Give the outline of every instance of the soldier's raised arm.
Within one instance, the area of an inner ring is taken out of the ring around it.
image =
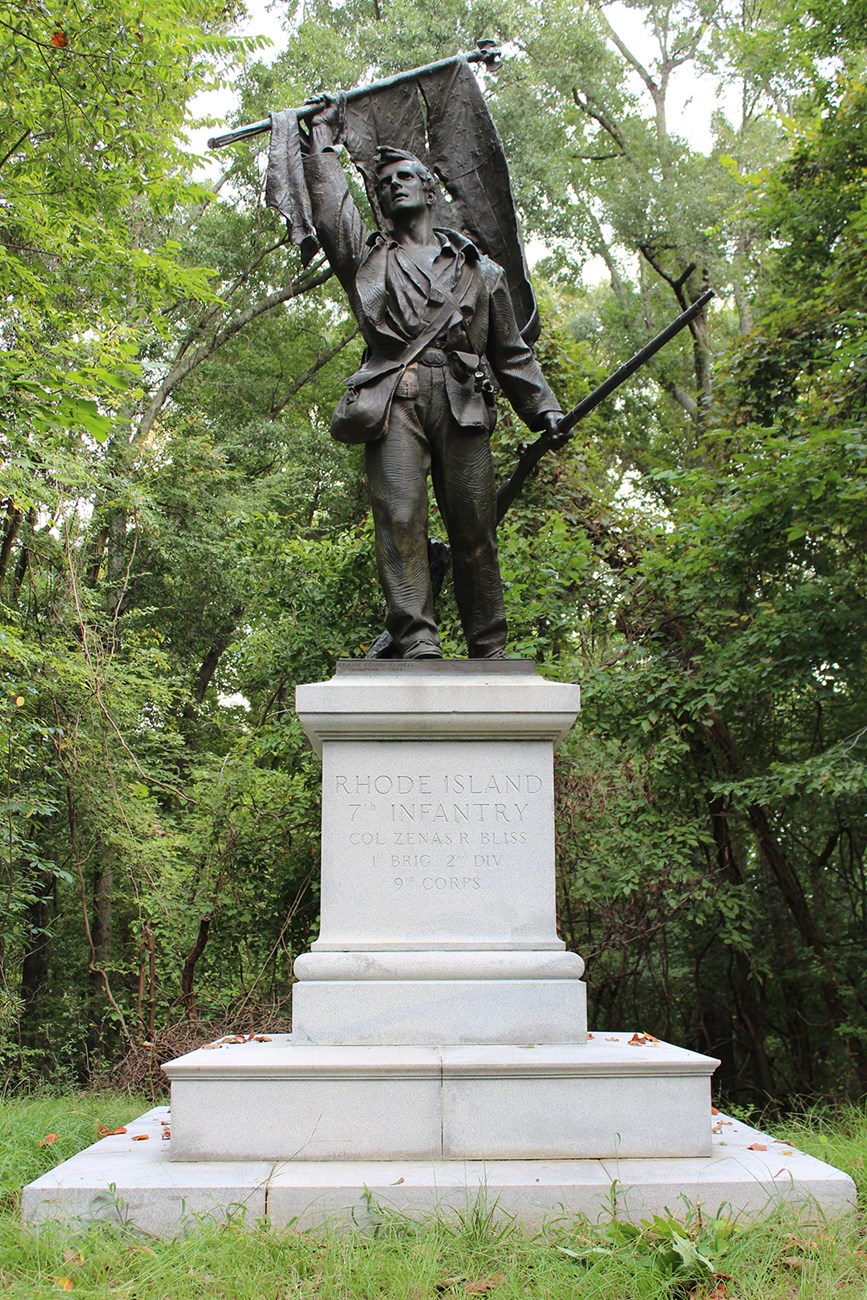
[[[315,96],[317,110],[310,125],[310,151],[304,161],[305,178],[318,237],[332,267],[349,296],[354,308],[356,274],[366,249],[369,232],[349,191],[344,171],[338,157],[337,135],[340,118],[340,106],[334,95]]]

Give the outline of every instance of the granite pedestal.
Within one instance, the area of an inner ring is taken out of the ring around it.
[[[543,681],[528,662],[480,664],[341,665],[333,681],[297,688],[297,715],[323,762],[321,931],[310,952],[296,959],[292,1036],[316,1044],[397,1045],[582,1043],[586,1036],[586,1001],[581,958],[566,951],[555,925],[552,749],[573,724],[579,705],[578,687]]]
[[[587,1032],[582,960],[566,950],[555,929],[553,751],[579,711],[578,687],[539,679],[531,662],[342,663],[332,681],[297,688],[297,715],[323,762],[321,929],[311,951],[296,959],[292,1035],[204,1047],[164,1066],[172,1086],[171,1140],[123,1183],[116,1163],[86,1152],[26,1189],[25,1213],[31,1218],[93,1212],[108,1168],[116,1187],[134,1193],[136,1221],[176,1230],[179,1204],[224,1216],[236,1202],[276,1223],[352,1219],[370,1196],[410,1213],[465,1207],[482,1193],[531,1226],[555,1214],[621,1212],[631,1218],[691,1199],[745,1213],[812,1198],[831,1213],[850,1203],[852,1182],[813,1161],[804,1180],[771,1178],[742,1152],[733,1166],[712,1147],[710,1080],[718,1061],[641,1035]]]

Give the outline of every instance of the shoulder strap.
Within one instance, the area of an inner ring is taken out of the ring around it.
[[[445,301],[451,305],[453,309],[460,311],[462,299],[467,287],[471,274],[470,264],[465,257],[461,272],[454,293],[447,289],[443,283],[431,270],[424,267],[417,261],[405,247],[401,245],[400,250],[403,254],[443,297]],[[455,293],[459,294],[459,297],[455,297]]]
[[[400,359],[401,365],[409,365],[431,344],[456,311],[460,312],[460,302],[435,279],[426,273],[438,291],[443,293],[445,300],[423,331],[408,345]],[[468,284],[471,274],[470,266],[465,262],[455,290],[464,293]]]

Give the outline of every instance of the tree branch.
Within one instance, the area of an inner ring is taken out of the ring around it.
[[[161,384],[144,414],[133,437],[134,442],[146,437],[174,388],[204,361],[255,319],[282,304],[326,282],[333,275],[332,268],[328,267],[316,275],[302,282],[294,281],[290,286],[272,293],[250,306],[193,353],[178,357]]]
[[[650,73],[636,56],[630,51],[612,25],[598,0],[594,0],[593,6],[606,31],[609,38],[627,62],[631,65],[641,78],[654,100],[659,92],[659,87]]]
[[[0,169],[6,164],[12,156],[31,135],[30,129],[27,129],[0,160]]]
[[[274,420],[285,408],[294,396],[326,365],[357,337],[360,331],[358,326],[324,353],[294,382],[280,400],[272,404],[268,416],[269,420]]]
[[[655,255],[656,246],[647,244],[638,244],[639,251],[653,269],[671,288],[682,310],[686,310],[689,304],[684,291],[684,282],[695,269],[695,264],[691,263],[686,273],[677,279],[666,272],[661,265]]]
[[[662,388],[672,399],[679,404],[691,419],[697,418],[699,411],[699,403],[682,386],[675,381],[658,375],[653,376]]]
[[[571,94],[576,107],[597,122],[615,142],[618,146],[621,153],[626,153],[625,141],[616,125],[609,118],[604,109],[593,96],[587,93],[586,98],[582,98],[577,88],[573,87]]]
[[[218,301],[210,305],[204,312],[197,323],[188,331],[178,346],[175,356],[175,363],[185,354],[195,341],[226,306],[228,300],[244,285],[249,281],[251,275],[261,264],[265,258],[285,244],[285,237],[259,252],[248,266],[236,276],[234,281],[223,293]],[[172,311],[179,310],[183,305],[183,301],[173,306]],[[324,258],[314,266],[314,270],[318,269]]]
[[[202,916],[200,920],[197,938],[184,963],[181,979],[181,989],[185,1010],[189,1019],[194,1023],[199,1018],[193,984],[196,965],[204,950],[207,942],[211,920],[211,916]]]

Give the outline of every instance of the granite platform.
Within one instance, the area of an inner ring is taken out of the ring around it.
[[[159,1106],[128,1125],[125,1134],[107,1137],[43,1175],[23,1191],[23,1215],[32,1226],[53,1220],[82,1225],[96,1220],[126,1224],[159,1237],[173,1237],[202,1223],[242,1219],[250,1225],[267,1220],[274,1228],[351,1230],[373,1228],[387,1211],[415,1218],[433,1215],[458,1216],[480,1202],[500,1221],[516,1220],[532,1230],[581,1215],[596,1223],[614,1218],[634,1223],[665,1212],[684,1220],[699,1206],[705,1215],[724,1215],[745,1223],[782,1211],[810,1224],[847,1215],[855,1204],[855,1188],[849,1176],[777,1139],[722,1115],[707,1116],[710,1155],[690,1158],[621,1158],[615,1155],[603,1159],[324,1161],[191,1161],[171,1159],[172,1140],[161,1140],[171,1113]]]

